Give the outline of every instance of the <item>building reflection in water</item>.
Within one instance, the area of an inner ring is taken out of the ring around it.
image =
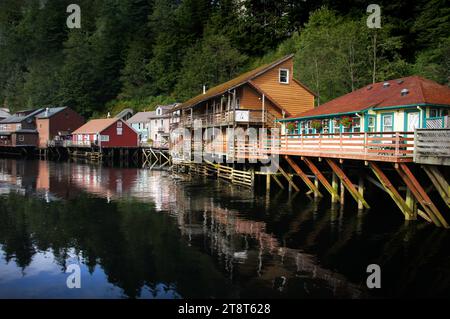
[[[324,208],[318,203],[283,198],[279,201],[260,197],[252,191],[238,188],[221,182],[191,179],[186,176],[171,176],[166,173],[132,168],[119,169],[75,163],[57,163],[42,161],[29,161],[0,160],[0,188],[2,195],[12,191],[27,195],[40,197],[47,202],[75,200],[82,194],[104,199],[107,203],[127,206],[121,202],[129,200],[151,205],[158,214],[168,215],[175,224],[186,245],[184,249],[207,256],[229,285],[222,282],[228,292],[216,293],[228,296],[247,296],[264,297],[269,290],[272,296],[307,297],[343,297],[358,298],[366,295],[364,273],[351,278],[351,269],[358,264],[361,269],[372,259],[367,256],[355,257],[355,266],[350,260],[341,261],[356,241],[364,239],[368,213],[354,213],[350,216],[337,207]],[[398,249],[398,241],[403,242],[414,228],[399,227],[391,238],[393,247]],[[168,284],[176,282],[180,296],[191,296],[196,287],[181,287],[180,279],[164,278]],[[113,283],[128,291],[137,291],[142,282],[136,279],[133,289],[125,289],[127,279],[107,278]],[[151,262],[139,261],[148,268],[140,272],[152,271]],[[164,254],[164,246],[151,248]],[[104,272],[111,275],[111,270],[103,263]],[[127,236],[133,236],[134,229],[127,229]],[[150,231],[164,233],[167,229],[149,230]],[[179,240],[173,234],[167,237],[174,241]],[[129,276],[121,272],[116,272],[116,276]],[[126,292],[133,297],[140,294]],[[382,251],[389,249],[389,245],[385,245]],[[200,269],[210,267],[199,265]],[[136,239],[132,244],[139,245]],[[89,264],[98,261],[85,261]],[[110,242],[112,250],[115,243]],[[136,220],[129,225],[135,226]],[[117,231],[123,231],[119,225]],[[163,278],[152,278],[157,281]],[[82,250],[86,247],[77,247]]]

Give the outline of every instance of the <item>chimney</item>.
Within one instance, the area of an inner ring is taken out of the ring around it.
[[[203,85],[203,94],[206,94],[206,85]]]
[[[110,111],[109,113],[108,111],[107,118],[110,118],[111,116]]]
[[[49,108],[47,107],[45,112],[45,116],[48,117],[49,112]]]

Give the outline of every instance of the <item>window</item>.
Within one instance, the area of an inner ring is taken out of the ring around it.
[[[392,132],[393,130],[393,115],[391,114],[387,115],[382,115],[382,131],[385,132]]]
[[[101,135],[101,141],[104,142],[109,142],[109,135]]]
[[[287,69],[280,69],[279,72],[279,82],[283,84],[289,84],[289,70]]]
[[[117,130],[117,135],[122,135],[123,133],[123,128],[122,127],[118,127]]]
[[[117,123],[117,128],[122,128],[122,123],[123,122],[119,121]]]
[[[376,117],[374,116],[369,116],[367,119],[368,123],[367,121],[367,131],[370,132],[375,132],[376,130]]]
[[[17,124],[16,126],[16,130],[20,130],[22,127],[22,125],[21,124]]]
[[[18,135],[18,138],[19,142],[24,142],[24,135]]]
[[[359,117],[355,117],[354,119],[353,117],[353,132],[361,132],[361,126],[360,128],[361,119]]]
[[[332,121],[333,129],[333,133],[340,133],[340,124],[337,123],[339,122],[335,119],[333,120]]]
[[[438,117],[439,115],[439,110],[437,109],[430,109],[429,113],[429,117],[431,118]]]
[[[326,134],[329,133],[329,126],[330,122],[329,120],[326,120],[322,121],[322,133]]]

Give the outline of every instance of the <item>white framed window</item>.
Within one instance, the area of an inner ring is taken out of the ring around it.
[[[376,130],[376,117],[374,116],[368,116],[367,121],[368,121],[367,126],[368,132],[375,132]]]
[[[338,120],[334,119],[333,120],[333,133],[340,133],[340,123],[339,125]]]
[[[122,127],[118,127],[117,130],[117,135],[122,135],[123,133],[123,128]]]
[[[354,119],[353,117],[353,132],[361,132],[361,119],[359,117],[355,117]]]
[[[289,69],[280,69],[279,72],[279,82],[283,84],[289,84]]]
[[[392,132],[393,130],[393,115],[389,114],[385,114],[387,115],[382,115],[382,124],[383,132]]]
[[[122,123],[123,122],[119,121],[117,123],[117,128],[122,128]]]
[[[101,135],[101,141],[104,142],[109,142],[109,135]]]

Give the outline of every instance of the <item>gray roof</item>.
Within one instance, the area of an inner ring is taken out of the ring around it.
[[[7,123],[20,123],[29,118],[32,118],[39,114],[45,110],[41,108],[33,111],[32,112],[25,116],[11,115],[11,116],[0,121],[0,123],[4,124]]]
[[[134,113],[135,112],[131,109],[129,108],[125,108],[127,109],[124,109],[115,116],[115,118],[119,118],[121,119],[127,115],[128,114],[129,114],[133,115]]]
[[[42,119],[47,118],[49,118],[58,113],[68,108],[66,107],[55,107],[51,108],[48,108],[48,112],[47,109],[44,109],[44,111],[36,116],[36,118]]]
[[[134,115],[134,116],[127,120],[127,123],[132,124],[139,123],[143,123],[148,122],[151,117],[155,116],[156,112],[154,111],[150,111],[152,112],[139,112]]]
[[[1,109],[0,110],[0,118],[6,118],[10,117],[10,114],[7,112]]]

